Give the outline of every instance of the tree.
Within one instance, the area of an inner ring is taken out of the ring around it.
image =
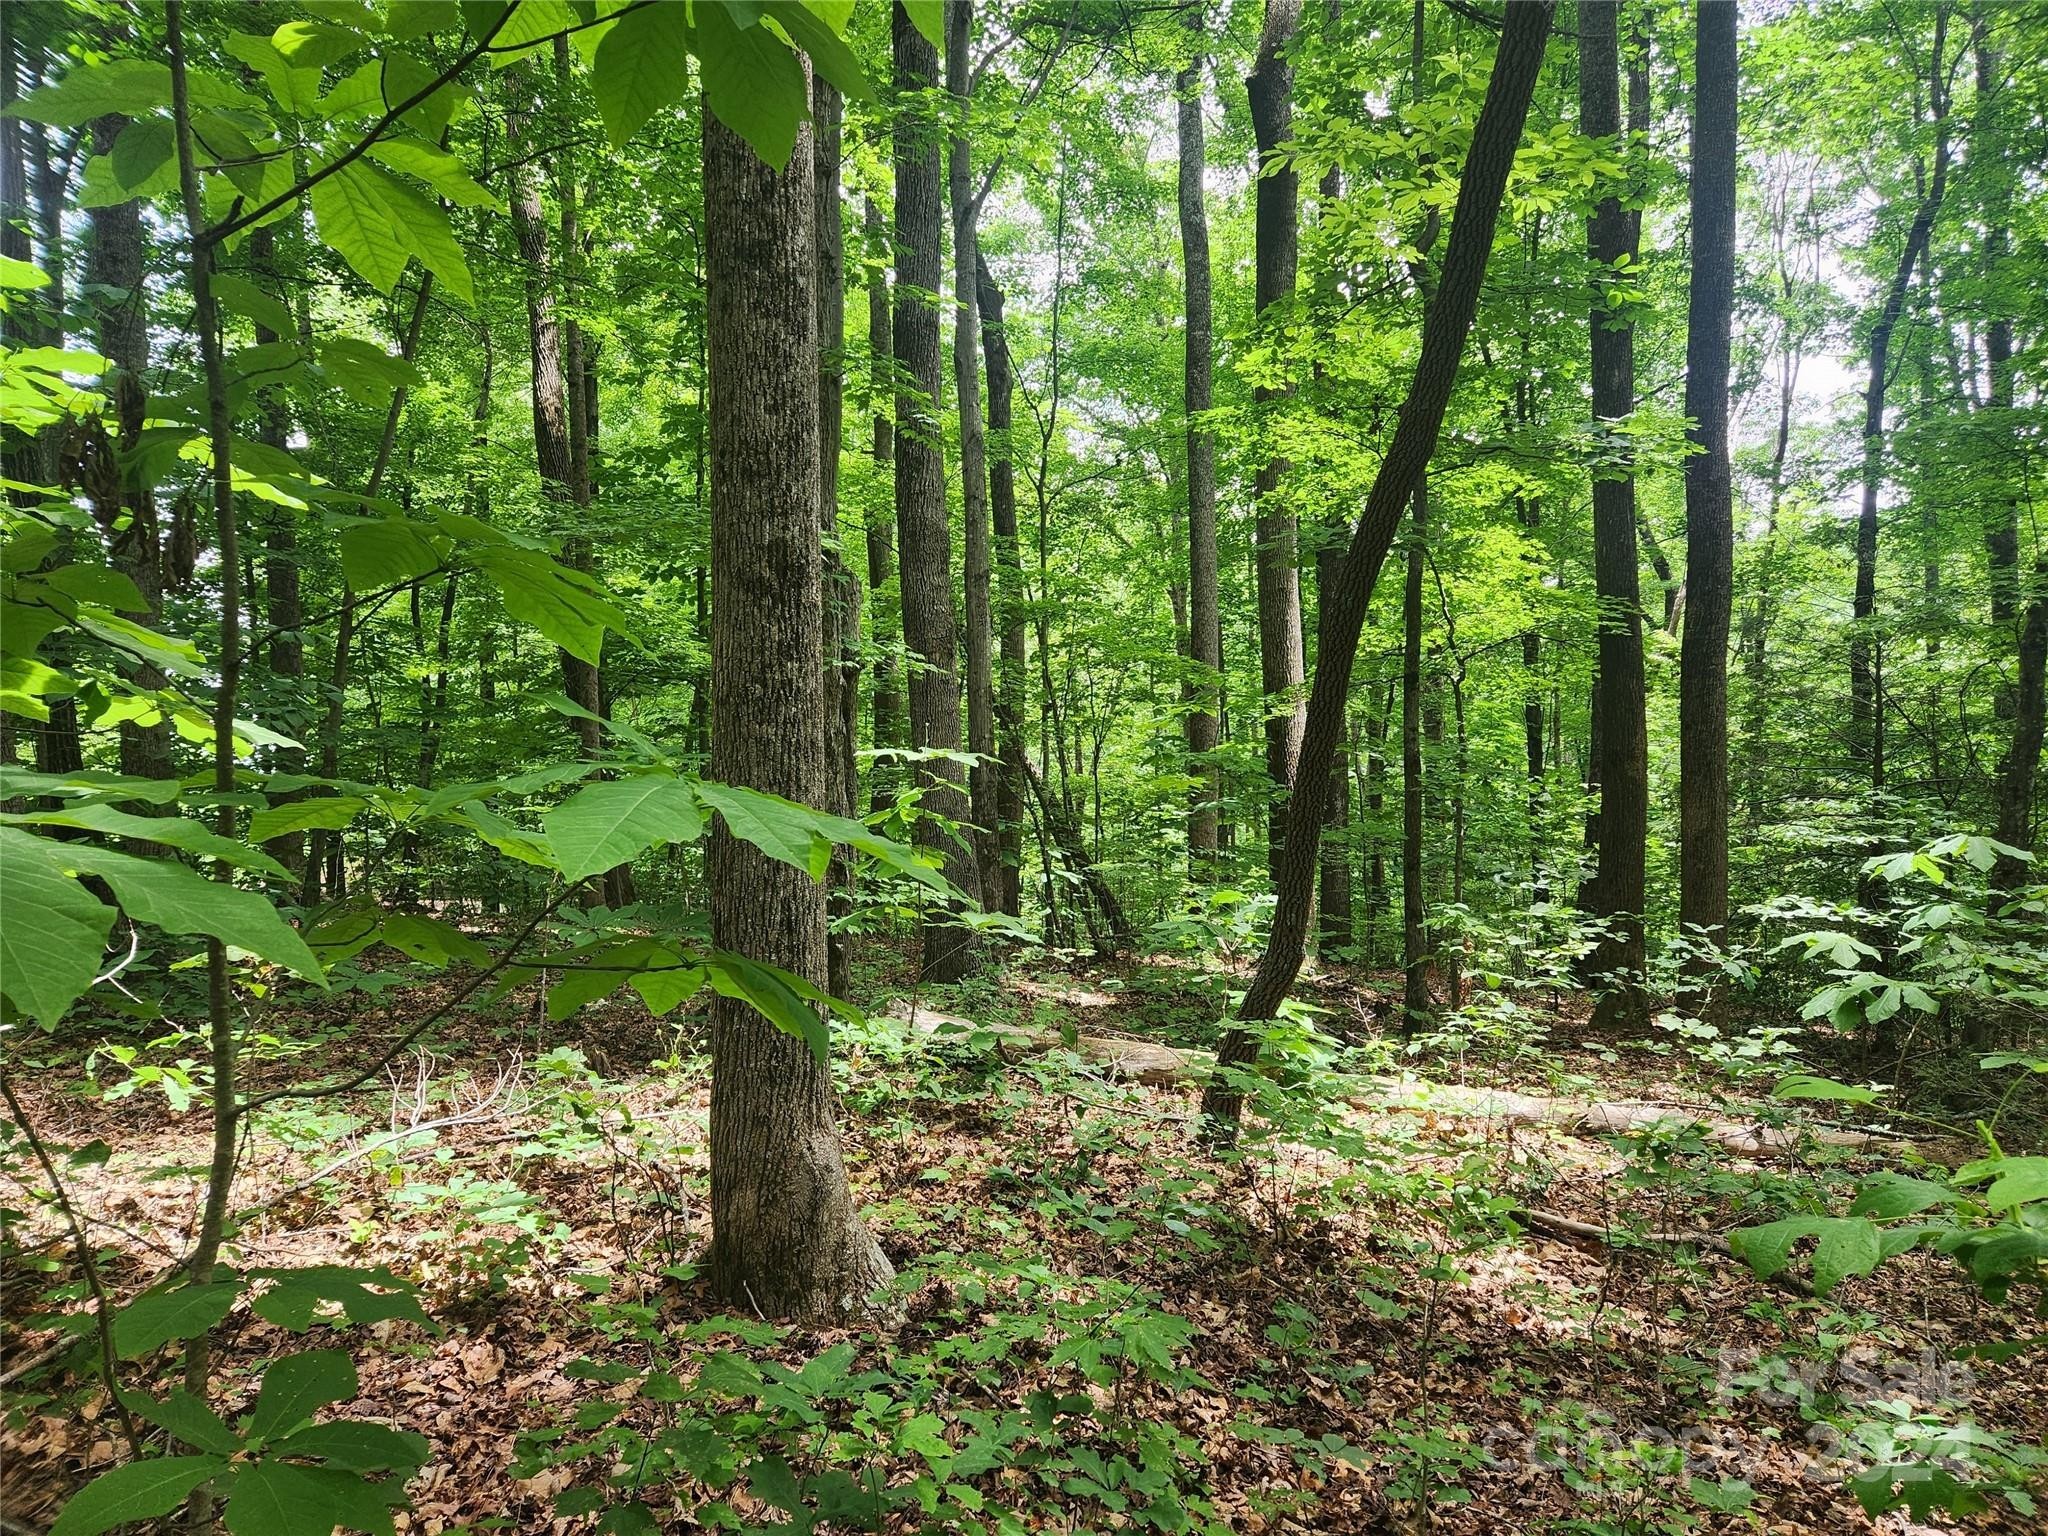
[[[929,92],[938,82],[937,50],[898,0],[891,15],[897,89],[902,102],[894,129],[896,260],[893,337],[898,374],[895,475],[904,636],[913,663],[909,684],[910,746],[933,756],[919,764],[923,842],[943,852],[947,879],[973,902],[980,899],[978,864],[970,839],[946,831],[944,821],[965,830],[971,814],[957,755],[961,749],[959,651],[954,615],[950,527],[945,500],[942,429],[937,416],[942,377],[936,302],[940,284],[941,208],[938,130],[925,105],[908,99],[912,93]],[[930,981],[958,980],[975,959],[971,935],[945,909],[933,909],[923,928],[923,975]]]
[[[713,776],[816,807],[827,794],[822,653],[817,338],[813,291],[813,176],[809,128],[801,128],[789,166],[776,172],[708,109],[702,119],[711,398],[711,453],[714,697]],[[891,1276],[891,1267],[855,1212],[838,1145],[836,1096],[828,1066],[805,1041],[774,1025],[745,1002],[720,995],[713,1005],[711,1130],[712,1284],[723,1299],[766,1314],[820,1320],[844,1318]],[[821,985],[826,978],[826,896],[818,882],[722,829],[714,833],[710,858],[713,934],[717,945]]]
[[[1600,1018],[1633,1025],[1643,1022],[1644,921],[1648,795],[1643,646],[1635,490],[1625,423],[1635,407],[1633,323],[1626,316],[1636,254],[1636,226],[1615,189],[1598,202],[1587,225],[1594,292],[1591,315],[1592,409],[1605,467],[1596,470],[1593,484],[1595,567],[1599,611],[1594,703],[1599,792],[1597,866],[1590,888],[1589,911],[1607,922],[1608,936],[1588,960],[1588,974],[1608,979]],[[1609,139],[1620,135],[1618,0],[1583,0],[1579,14],[1581,133]]]
[[[1185,291],[1183,397],[1187,500],[1189,662],[1193,673],[1192,698],[1184,726],[1193,784],[1187,832],[1191,872],[1197,880],[1213,874],[1218,854],[1221,778],[1213,756],[1219,743],[1219,678],[1222,666],[1217,534],[1215,439],[1204,418],[1212,408],[1213,306],[1205,188],[1206,156],[1203,103],[1205,23],[1202,5],[1191,5],[1184,14],[1192,56],[1176,76],[1178,154],[1177,197]]]
[[[1302,761],[1326,766],[1343,731],[1358,638],[1378,575],[1435,448],[1479,298],[1501,204],[1544,53],[1553,7],[1549,0],[1530,0],[1509,9],[1458,190],[1449,244],[1435,294],[1428,307],[1414,375],[1391,442],[1376,474],[1341,568],[1323,597],[1332,609],[1308,702]],[[1238,1010],[1238,1022],[1219,1045],[1217,1074],[1203,1093],[1203,1115],[1212,1126],[1233,1127],[1242,1109],[1242,1092],[1229,1074],[1257,1060],[1258,1036],[1245,1025],[1274,1018],[1297,974],[1303,957],[1327,785],[1325,773],[1306,774],[1295,792],[1296,823],[1316,831],[1287,843],[1270,936],[1255,976]]]
[[[1680,681],[1680,747],[1681,925],[1715,942],[1723,936],[1728,913],[1727,653],[1733,601],[1733,492],[1729,448],[1728,384],[1736,257],[1737,8],[1732,2],[1698,6],[1692,146],[1691,213],[1692,238],[1686,368],[1687,439],[1697,450],[1685,467],[1687,531],[1686,606]]]
[[[1026,621],[1012,443],[1014,378],[1004,321],[1004,296],[987,265],[977,254],[977,294],[988,388],[989,483],[1000,627],[1000,665],[995,704],[1000,759],[996,803],[999,880],[997,907],[1008,916],[1021,916],[1022,825],[1026,816],[1023,799],[1027,752],[1023,726],[1027,685]]]

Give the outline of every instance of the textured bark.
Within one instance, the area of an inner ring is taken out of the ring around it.
[[[1498,51],[1460,183],[1442,275],[1426,313],[1414,378],[1337,578],[1323,594],[1332,614],[1322,639],[1305,725],[1303,762],[1320,768],[1328,762],[1342,734],[1358,639],[1378,576],[1436,444],[1478,302],[1501,203],[1543,56],[1554,7],[1551,0],[1525,0],[1507,9]],[[1314,885],[1321,815],[1327,799],[1327,774],[1307,773],[1297,787],[1295,811],[1310,833],[1286,846],[1269,943],[1237,1014],[1243,1022],[1271,1020],[1293,984],[1302,960]],[[1203,1112],[1218,1134],[1228,1135],[1241,1113],[1242,1097],[1220,1073],[1204,1093]],[[1227,1033],[1219,1049],[1219,1067],[1240,1069],[1256,1060],[1258,1036],[1238,1026]]]
[[[1256,568],[1262,685],[1265,693],[1266,764],[1272,798],[1268,816],[1268,866],[1277,881],[1290,820],[1290,803],[1299,772],[1306,705],[1300,694],[1305,676],[1296,519],[1278,491],[1288,466],[1284,458],[1273,454],[1256,472]],[[1261,325],[1279,324],[1294,295],[1298,264],[1298,174],[1286,160],[1255,182],[1255,306]],[[1260,168],[1274,163],[1280,147],[1292,136],[1293,65],[1287,56],[1298,30],[1302,0],[1267,0],[1259,50],[1247,87]],[[1255,403],[1269,408],[1287,394],[1263,385],[1254,388]]]
[[[981,403],[978,304],[978,223],[980,199],[974,183],[971,141],[966,131],[972,87],[970,49],[973,15],[971,0],[949,0],[946,9],[946,83],[954,102],[955,128],[948,142],[947,169],[953,240],[953,318],[952,359],[960,440],[960,467],[963,492],[963,643],[969,750],[977,759],[968,774],[973,836],[979,890],[992,897],[1001,887],[993,654],[992,561],[985,440]]]
[[[1403,602],[1403,643],[1401,751],[1402,767],[1402,882],[1404,1002],[1403,1032],[1427,1022],[1432,1010],[1423,855],[1425,792],[1421,721],[1423,689],[1422,660],[1422,600],[1427,538],[1428,491],[1426,478],[1417,483],[1412,502],[1411,540],[1406,556]]]
[[[1864,770],[1872,787],[1881,790],[1886,776],[1880,697],[1881,644],[1873,633],[1880,537],[1879,499],[1885,459],[1885,401],[1890,369],[1890,347],[1917,266],[1926,251],[1945,193],[1951,155],[1945,63],[1948,8],[1944,3],[1936,7],[1929,85],[1935,135],[1933,162],[1869,340],[1869,366],[1864,393],[1861,487],[1849,656],[1851,758]]]
[[[1643,640],[1635,489],[1625,441],[1616,435],[1607,447],[1616,463],[1596,472],[1593,489],[1595,579],[1599,608],[1594,712],[1597,716],[1599,799],[1597,869],[1592,888],[1592,915],[1606,920],[1610,935],[1586,961],[1586,973],[1607,985],[1597,1016],[1604,1022],[1641,1024],[1646,1004],[1640,984],[1645,962],[1643,930],[1648,797]],[[1633,327],[1616,321],[1619,306],[1609,306],[1604,291],[1614,269],[1636,256],[1636,222],[1614,194],[1597,204],[1587,226],[1595,290],[1591,315],[1592,407],[1596,430],[1623,423],[1635,407]],[[1620,132],[1618,5],[1615,0],[1582,0],[1579,10],[1581,132],[1608,138]]]
[[[1177,201],[1185,285],[1184,374],[1183,378],[1189,555],[1188,631],[1193,700],[1185,718],[1185,737],[1193,780],[1187,835],[1192,878],[1214,878],[1218,855],[1221,779],[1214,755],[1219,744],[1221,642],[1214,435],[1201,420],[1213,406],[1213,307],[1209,236],[1204,187],[1206,153],[1203,101],[1206,31],[1202,5],[1190,5],[1184,14],[1194,57],[1176,76],[1178,143]]]
[[[812,255],[813,179],[809,125],[802,127],[788,170],[776,174],[707,110],[703,116],[711,419],[714,708],[711,772],[716,779],[819,806],[826,798],[820,575],[818,394]],[[826,1321],[844,1319],[891,1276],[891,1268],[854,1209],[842,1160],[831,1072],[802,1041],[777,1028],[743,1002],[719,996],[713,1003],[710,1132],[713,1290],[726,1302],[773,1316]],[[721,825],[712,835],[710,862],[713,939],[721,947],[823,984],[826,970],[826,892],[805,874],[734,838]]]
[[[892,409],[885,404],[893,393],[894,357],[887,263],[870,262],[866,282],[871,383],[876,407],[872,416],[870,453],[877,467],[886,470],[894,463],[894,423]],[[871,630],[879,639],[900,633],[900,615],[891,604],[890,584],[895,580],[895,533],[892,517],[874,517],[865,528],[866,570]],[[877,749],[907,746],[908,736],[898,660],[889,646],[883,646],[875,660],[871,705],[872,742]],[[872,774],[872,804],[878,811],[894,803],[899,767],[885,760],[878,760]],[[864,230],[871,245],[881,248],[889,237],[878,206],[870,198],[864,208]]]
[[[995,703],[1000,763],[997,796],[1000,911],[1020,916],[1023,804],[1026,747],[1022,730],[1027,674],[1026,623],[1012,443],[1014,373],[1008,352],[1003,313],[1004,297],[986,264],[977,257],[978,300],[988,386],[987,402],[990,502],[994,538],[1000,647]]]
[[[814,292],[817,349],[819,446],[818,509],[821,538],[821,588],[822,592],[821,671],[824,693],[826,808],[849,819],[857,814],[858,780],[855,753],[858,727],[859,585],[840,555],[838,484],[843,430],[845,301],[843,231],[840,199],[843,103],[838,90],[820,76],[812,81],[813,160]],[[851,910],[851,867],[844,848],[835,848],[828,874],[829,906],[834,922]],[[834,996],[846,997],[851,980],[843,937],[835,931],[828,938],[828,988]]]
[[[1134,938],[1129,920],[1107,879],[1090,857],[1079,824],[1063,804],[1048,792],[1043,778],[1027,755],[1023,761],[1026,777],[1044,823],[1048,840],[1056,847],[1087,895],[1088,926],[1099,947],[1113,953],[1129,950]]]
[[[941,384],[940,322],[934,301],[941,284],[941,183],[938,127],[921,113],[900,111],[894,127],[897,275],[893,330],[898,382],[895,475],[904,635],[913,663],[909,692],[910,745],[917,750],[956,753],[961,749],[960,689],[939,403]],[[918,765],[923,792],[919,840],[943,853],[945,877],[972,902],[980,901],[978,864],[971,845],[928,818],[942,818],[965,830],[971,815],[959,763],[942,759]],[[924,925],[922,973],[927,981],[955,981],[972,969],[973,939],[944,909],[933,909]],[[938,80],[937,53],[898,2],[893,9],[893,47],[898,92],[928,91]]]
[[[1733,497],[1729,451],[1729,376],[1736,254],[1737,14],[1732,4],[1698,6],[1691,181],[1692,256],[1688,315],[1686,413],[1693,423],[1687,439],[1699,449],[1685,465],[1687,529],[1686,608],[1680,675],[1680,924],[1717,941],[1723,936],[1728,914],[1728,649],[1733,597]]]

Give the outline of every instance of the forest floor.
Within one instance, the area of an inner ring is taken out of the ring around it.
[[[639,1498],[659,1530],[810,1528],[773,1507],[808,1509],[819,1530],[857,1529],[830,1501],[857,1486],[886,1530],[1224,1529],[1248,1532],[1913,1532],[1904,1514],[1867,1518],[1844,1477],[1958,1424],[2021,1448],[2042,1446],[2048,1414],[2035,1363],[1953,1358],[1963,1346],[2038,1332],[2023,1315],[1981,1301],[1948,1259],[1914,1252],[1815,1300],[1712,1249],[1631,1241],[1630,1232],[1719,1230],[1765,1220],[1888,1162],[1840,1147],[1751,1161],[1685,1132],[1606,1138],[1480,1113],[1362,1107],[1309,1073],[1288,1096],[1299,1116],[1223,1160],[1194,1147],[1195,1087],[1127,1082],[1065,1050],[1021,1054],[982,1034],[948,1045],[879,1020],[840,1039],[849,1168],[868,1219],[903,1278],[900,1303],[857,1330],[774,1329],[715,1308],[693,1269],[707,1234],[702,1013],[650,1019],[628,993],[557,1026],[517,995],[465,1014],[373,1090],[264,1114],[241,1161],[238,1265],[379,1264],[417,1284],[441,1332],[390,1322],[332,1336],[359,1361],[361,1393],[344,1411],[426,1435],[433,1447],[399,1530],[582,1531],[608,1498]],[[79,1061],[110,1026],[45,1044],[43,1072],[15,1071],[33,1120],[51,1142],[117,1149],[71,1179],[121,1294],[149,1283],[190,1239],[206,1126],[152,1087],[112,1099],[77,1091]],[[1685,1056],[1598,1040],[1564,1003],[1542,1048],[1408,1059],[1380,1035],[1398,979],[1329,971],[1310,987],[1330,1030],[1430,1079],[1533,1093],[1699,1105],[1739,1118],[1771,1116],[1714,1091]],[[935,1001],[968,1018],[1200,1046],[1219,1009],[1182,969],[1139,965],[1016,975]],[[6,1531],[45,1531],[69,1491],[120,1453],[105,1394],[44,1370],[16,1382],[0,1448]],[[361,1060],[408,1020],[363,1017],[294,1017],[258,1082],[286,1082]],[[47,1345],[33,1304],[69,1275],[68,1251],[42,1212],[7,1283],[9,1369]],[[241,1309],[217,1333],[216,1407],[240,1408],[262,1363],[306,1343]],[[901,965],[885,954],[858,977],[870,1003],[903,993]],[[2040,1531],[1997,1497],[1962,1529]],[[1608,1236],[1555,1235],[1516,1216],[1531,1207],[1591,1224]],[[102,1087],[125,1078],[102,1054]]]

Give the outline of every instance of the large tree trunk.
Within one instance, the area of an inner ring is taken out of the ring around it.
[[[1422,660],[1422,600],[1426,553],[1428,488],[1426,476],[1418,480],[1412,499],[1410,543],[1406,555],[1403,603],[1403,666],[1401,684],[1402,834],[1402,878],[1404,1003],[1403,1030],[1404,1034],[1427,1022],[1432,1011],[1424,878],[1425,789],[1421,721],[1423,687]]]
[[[1479,297],[1501,203],[1543,56],[1554,0],[1525,0],[1507,9],[1501,41],[1458,191],[1449,244],[1437,290],[1428,307],[1414,378],[1340,571],[1323,596],[1332,613],[1324,629],[1307,712],[1302,761],[1315,768],[1298,783],[1293,811],[1309,834],[1287,842],[1269,943],[1238,1012],[1241,1023],[1271,1020],[1293,984],[1301,963],[1313,894],[1320,824],[1327,796],[1326,766],[1342,734],[1358,639],[1378,575],[1435,447]],[[1219,1072],[1204,1092],[1203,1115],[1226,1136],[1239,1118],[1243,1098],[1228,1075],[1255,1062],[1260,1037],[1238,1026],[1226,1035],[1219,1050]]]
[[[953,240],[953,316],[952,359],[960,437],[960,463],[963,493],[964,656],[969,750],[977,759],[968,773],[974,849],[980,890],[991,899],[1001,889],[991,593],[992,560],[984,431],[980,393],[978,297],[978,224],[980,197],[974,184],[971,143],[967,129],[972,86],[970,48],[973,14],[972,0],[948,0],[946,11],[946,81],[954,104],[955,128],[948,141],[947,169]]]
[[[1942,2],[1936,6],[1931,66],[1928,81],[1935,132],[1933,163],[1870,338],[1862,438],[1861,501],[1857,528],[1856,567],[1849,652],[1851,758],[1863,769],[1873,789],[1884,788],[1885,758],[1880,690],[1881,645],[1874,631],[1880,534],[1879,502],[1885,455],[1884,414],[1890,367],[1890,347],[1917,265],[1925,252],[1944,196],[1951,154],[1945,63],[1948,6]]]
[[[838,487],[843,424],[845,303],[843,228],[840,202],[843,102],[836,88],[819,76],[812,83],[815,300],[817,339],[819,448],[818,507],[822,546],[822,596],[821,673],[824,691],[826,808],[850,819],[858,814],[857,736],[858,729],[859,585],[841,556]],[[835,922],[851,910],[851,867],[845,848],[835,848],[828,874],[830,912]],[[828,991],[841,998],[849,993],[850,975],[844,938],[835,930],[828,940]]]
[[[1026,748],[1022,726],[1027,681],[1026,622],[1012,442],[1014,376],[1004,326],[1003,295],[986,264],[977,253],[977,286],[988,385],[989,475],[1000,630],[1000,664],[996,690],[996,711],[1000,760],[997,799],[1000,910],[1013,917],[1020,915],[1023,801]]]
[[[906,747],[908,738],[899,664],[891,643],[900,630],[900,616],[887,589],[896,578],[894,517],[872,516],[864,529],[869,622],[879,642],[871,699],[871,732],[874,748],[883,749]],[[894,356],[887,261],[869,261],[866,282],[871,393],[874,401],[870,453],[878,469],[891,472],[894,458],[894,421],[891,400],[894,393]],[[872,771],[872,808],[879,810],[893,804],[901,765],[878,758]],[[865,204],[863,229],[871,246],[886,250],[889,235],[880,210],[871,198]]]
[[[1622,425],[1635,407],[1633,325],[1616,323],[1628,310],[1607,294],[1609,284],[1632,285],[1633,279],[1618,274],[1636,255],[1636,223],[1615,194],[1602,199],[1588,222],[1588,249],[1595,288],[1591,315],[1592,407],[1596,429],[1612,434],[1607,445],[1616,467],[1596,472],[1593,488],[1595,578],[1599,605],[1597,674],[1594,694],[1600,791],[1597,860],[1592,915],[1606,920],[1609,935],[1587,960],[1587,973],[1607,987],[1597,1014],[1600,1021],[1639,1025],[1645,1012],[1643,912],[1646,892],[1647,746],[1642,621],[1634,482]],[[1618,5],[1615,0],[1582,0],[1579,11],[1581,132],[1592,137],[1612,137],[1620,132]]]
[[[820,807],[827,789],[822,668],[817,342],[813,294],[811,130],[803,126],[788,169],[776,174],[708,110],[703,114],[711,421],[714,709],[711,773],[716,779]],[[713,1003],[710,1132],[713,1288],[726,1303],[772,1317],[842,1320],[892,1275],[891,1267],[854,1210],[842,1160],[831,1071],[806,1045],[740,1001],[719,996]],[[719,946],[823,984],[826,978],[826,897],[817,881],[730,835],[721,825],[713,834],[710,861],[713,938]]]
[[[1187,528],[1189,543],[1188,651],[1194,700],[1186,715],[1185,736],[1193,785],[1187,834],[1191,876],[1198,881],[1215,878],[1218,855],[1221,781],[1214,755],[1219,744],[1221,633],[1217,531],[1215,441],[1203,418],[1212,407],[1213,327],[1209,237],[1205,198],[1206,151],[1203,106],[1206,30],[1202,5],[1195,4],[1184,12],[1193,56],[1176,77],[1178,140],[1177,198],[1185,284],[1185,308],[1183,396],[1187,469]]]
[[[920,751],[958,753],[961,747],[960,688],[940,420],[941,361],[938,316],[933,300],[941,285],[941,182],[938,127],[920,110],[899,111],[894,128],[897,271],[893,340],[899,379],[895,473],[904,636],[914,663],[909,691],[911,747]],[[918,765],[923,793],[919,840],[942,853],[945,877],[972,902],[980,902],[979,866],[970,842],[962,840],[971,816],[959,763],[941,758]],[[934,908],[924,924],[922,974],[927,981],[957,981],[973,967],[973,938],[944,908]],[[898,93],[928,92],[938,81],[937,53],[899,2],[893,8],[893,48]],[[942,818],[962,830],[959,838],[929,818]]]
[[[1291,798],[1298,778],[1305,717],[1303,635],[1295,516],[1278,492],[1288,464],[1272,453],[1256,471],[1256,575],[1269,794],[1268,867],[1277,882],[1291,818]],[[1262,325],[1279,323],[1273,307],[1287,308],[1295,293],[1298,262],[1298,174],[1280,149],[1292,136],[1293,65],[1287,55],[1298,30],[1302,0],[1268,0],[1255,69],[1247,81],[1260,172],[1255,183],[1255,306]],[[1288,392],[1263,385],[1254,388],[1254,402],[1271,410]]]
[[[1692,253],[1688,314],[1686,413],[1693,421],[1687,437],[1699,450],[1685,464],[1687,531],[1686,606],[1680,676],[1680,749],[1681,923],[1688,936],[1721,941],[1728,916],[1727,654],[1733,599],[1733,504],[1729,444],[1729,371],[1735,271],[1738,40],[1735,4],[1701,4],[1697,10],[1696,81],[1693,113],[1691,207]]]

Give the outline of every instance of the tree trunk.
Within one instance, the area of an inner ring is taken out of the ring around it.
[[[1291,816],[1290,800],[1298,778],[1305,717],[1303,635],[1295,517],[1278,492],[1288,465],[1283,457],[1270,453],[1256,473],[1256,569],[1269,795],[1268,867],[1277,882]],[[1255,183],[1255,306],[1262,328],[1281,324],[1294,296],[1298,263],[1298,174],[1280,149],[1292,136],[1293,65],[1287,55],[1298,29],[1302,0],[1268,0],[1255,68],[1247,83],[1260,172]],[[1286,398],[1287,390],[1258,385],[1253,395],[1270,432],[1275,403]]]
[[[1415,375],[1336,582],[1323,594],[1332,611],[1322,640],[1306,718],[1302,761],[1316,768],[1298,784],[1294,811],[1309,834],[1287,843],[1269,943],[1239,1010],[1240,1023],[1273,1019],[1301,965],[1315,878],[1318,834],[1327,791],[1326,767],[1343,729],[1358,638],[1379,573],[1434,449],[1476,309],[1510,167],[1515,157],[1551,23],[1553,0],[1526,0],[1507,9],[1498,51],[1461,180],[1442,274],[1426,313]],[[1220,1135],[1232,1134],[1243,1098],[1228,1074],[1257,1060],[1259,1036],[1239,1026],[1227,1033],[1219,1049],[1219,1071],[1204,1093],[1203,1114]]]
[[[894,460],[894,424],[892,410],[885,405],[894,393],[894,356],[886,260],[869,263],[866,283],[872,395],[875,405],[872,421],[871,457],[880,470],[889,470]],[[888,587],[896,579],[894,519],[885,516],[869,518],[865,533],[870,624],[878,640],[900,633],[899,613],[890,605]],[[881,645],[875,664],[871,704],[873,745],[879,749],[906,747],[908,739],[899,665],[890,645]],[[872,807],[879,811],[893,804],[901,765],[878,758],[872,772]],[[873,247],[885,247],[889,236],[878,206],[869,198],[864,210],[864,232]]]
[[[1000,628],[1000,664],[996,690],[996,711],[1000,760],[997,799],[1000,910],[1011,916],[1020,916],[1024,770],[1026,751],[1022,728],[1027,678],[1026,621],[1011,434],[1014,380],[1004,327],[1003,296],[984,260],[977,255],[978,302],[988,383],[989,475]]]
[[[803,125],[788,169],[776,174],[707,109],[703,116],[711,423],[714,708],[712,774],[716,779],[819,807],[827,800],[821,612],[817,339],[813,294],[811,129]],[[727,1304],[800,1320],[843,1321],[892,1275],[891,1267],[857,1215],[843,1166],[830,1068],[800,1039],[774,1026],[747,1003],[720,996],[713,1001],[710,1133],[713,1289]],[[826,892],[804,873],[734,838],[722,825],[713,832],[710,855],[713,934],[719,946],[823,984],[826,970]]]
[[[894,128],[897,276],[893,334],[898,376],[895,482],[905,643],[915,663],[909,685],[911,746],[920,752],[959,753],[961,746],[959,652],[953,605],[950,527],[946,504],[939,404],[942,377],[938,316],[933,299],[941,284],[941,183],[938,127],[922,111],[899,111]],[[972,903],[980,900],[978,863],[970,843],[962,842],[971,816],[960,764],[942,757],[919,764],[923,819],[917,824],[920,842],[942,852],[945,877]],[[944,908],[931,910],[924,925],[922,973],[926,981],[954,981],[968,973],[974,962],[973,936]],[[893,48],[898,93],[928,92],[938,81],[937,53],[899,2],[893,8]],[[961,829],[958,838],[940,823]]]
[[[1595,1016],[1601,1022],[1639,1026],[1645,1017],[1643,921],[1647,824],[1647,743],[1642,622],[1634,482],[1623,425],[1635,407],[1633,326],[1616,320],[1628,312],[1607,290],[1634,281],[1618,274],[1636,255],[1636,222],[1615,194],[1602,199],[1588,222],[1588,249],[1595,288],[1591,315],[1592,405],[1596,428],[1610,434],[1606,446],[1615,466],[1597,471],[1593,485],[1595,574],[1599,605],[1598,662],[1594,704],[1599,742],[1599,823],[1594,916],[1606,920],[1609,935],[1587,961],[1587,974],[1607,988]],[[1612,137],[1621,131],[1617,0],[1581,0],[1579,19],[1581,132],[1593,137]]]
[[[1419,478],[1413,495],[1410,542],[1406,555],[1403,618],[1402,724],[1401,739],[1403,807],[1402,877],[1404,1004],[1402,1027],[1404,1035],[1429,1021],[1433,1006],[1430,988],[1423,849],[1425,808],[1425,790],[1421,724],[1422,692],[1422,601],[1427,532],[1428,490],[1426,478]]]
[[[1185,735],[1193,781],[1187,836],[1191,878],[1200,881],[1216,878],[1221,780],[1214,756],[1219,744],[1221,634],[1214,436],[1202,418],[1212,408],[1213,326],[1209,237],[1205,198],[1206,150],[1203,110],[1206,28],[1202,5],[1190,5],[1185,13],[1193,56],[1175,78],[1178,107],[1178,209],[1185,284],[1185,308],[1183,396],[1187,469],[1187,529],[1189,542],[1188,655],[1193,681],[1193,704],[1186,714]]]
[[[1685,464],[1687,531],[1686,604],[1680,675],[1680,919],[1685,935],[1718,943],[1723,938],[1728,914],[1727,656],[1733,597],[1733,506],[1729,443],[1729,379],[1736,250],[1737,14],[1732,4],[1698,6],[1691,195],[1692,257],[1689,294],[1686,384],[1687,439],[1699,449]]]
[[[977,759],[968,772],[978,889],[992,900],[1001,889],[991,593],[992,563],[985,442],[981,402],[978,303],[978,222],[980,198],[974,185],[971,142],[967,129],[971,100],[970,46],[973,18],[972,0],[948,0],[946,7],[946,80],[955,115],[948,146],[947,169],[953,240],[953,316],[952,359],[960,437],[960,463],[963,492],[964,659],[969,751]]]

